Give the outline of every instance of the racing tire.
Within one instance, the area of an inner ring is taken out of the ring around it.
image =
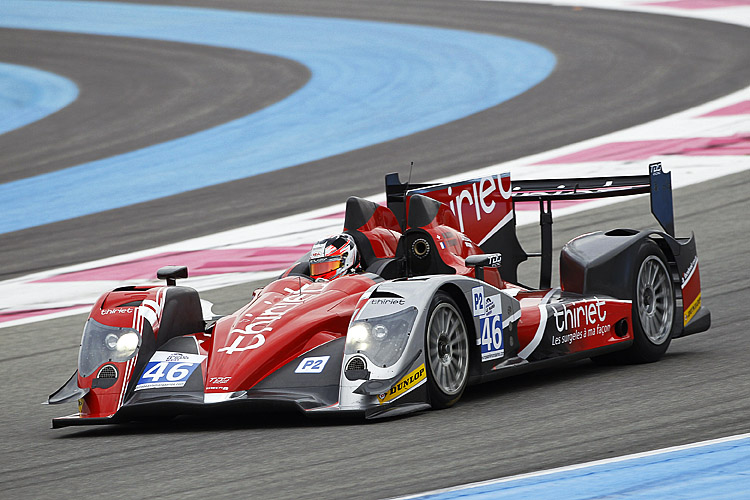
[[[638,250],[633,280],[632,299],[632,311],[633,343],[628,349],[608,355],[592,358],[596,362],[600,364],[625,363],[648,363],[657,361],[664,355],[671,341],[676,315],[674,287],[666,257],[656,243],[651,240],[644,240]]]
[[[458,401],[463,393],[468,381],[469,367],[469,343],[466,323],[455,301],[446,292],[438,292],[433,298],[430,305],[425,336],[425,355],[427,367],[427,384],[430,403],[434,409],[441,409],[450,407]]]

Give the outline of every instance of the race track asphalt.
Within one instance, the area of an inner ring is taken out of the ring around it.
[[[662,361],[651,365],[600,367],[587,361],[468,389],[460,403],[452,409],[366,424],[349,421],[311,421],[292,415],[225,416],[116,427],[49,430],[49,418],[75,411],[74,407],[42,406],[38,404],[74,372],[83,315],[2,330],[0,413],[2,420],[0,490],[10,498],[347,498],[381,498],[626,454],[750,431],[750,394],[746,304],[750,301],[748,243],[750,174],[745,172],[674,192],[677,234],[697,233],[704,303],[714,314],[710,332],[675,341]],[[750,76],[747,32],[733,27],[668,17],[561,8],[457,2],[304,2],[211,2],[215,5],[417,22],[500,33],[538,42],[555,51],[560,65],[548,80],[515,100],[460,121],[399,140],[307,165],[187,195],[206,199],[254,189],[245,206],[185,208],[183,196],[0,237],[6,276],[205,233],[213,227],[226,228],[326,203],[332,198],[376,192],[384,172],[415,160],[415,181],[530,154],[660,116],[747,86]],[[554,221],[556,247],[588,229],[653,226],[645,198]],[[249,298],[253,283],[204,293],[220,313],[230,312]],[[334,186],[313,185],[304,190],[290,181],[303,172],[347,172],[346,180]],[[104,237],[117,233],[107,225],[131,222],[136,214],[163,212],[171,218],[129,225],[127,235],[111,242]],[[537,249],[537,225],[519,229],[522,244],[530,251]],[[120,40],[135,52],[149,53],[146,42]],[[521,268],[521,279],[533,283],[534,262]],[[287,65],[293,88],[305,75]],[[168,219],[172,228],[159,236],[150,234]]]

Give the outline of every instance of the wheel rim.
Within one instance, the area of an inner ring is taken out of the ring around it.
[[[468,343],[466,329],[460,315],[452,305],[443,302],[437,306],[432,313],[428,327],[428,355],[433,379],[439,389],[447,395],[454,395],[460,392],[468,374]]]
[[[661,260],[653,255],[646,258],[641,265],[638,275],[637,301],[638,315],[643,332],[649,341],[657,345],[663,344],[670,336],[673,321],[674,307],[672,284],[666,268]]]

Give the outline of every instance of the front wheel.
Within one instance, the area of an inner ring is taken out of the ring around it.
[[[439,291],[432,300],[428,320],[425,339],[425,350],[427,362],[428,387],[431,405],[437,409],[450,407],[460,398],[468,382],[469,354],[469,346],[467,330],[464,320],[454,300],[447,294]]]

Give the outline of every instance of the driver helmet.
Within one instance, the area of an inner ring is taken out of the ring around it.
[[[331,280],[339,276],[353,272],[359,267],[359,257],[354,239],[348,234],[343,233],[319,241],[313,245],[309,258],[310,266],[310,274],[313,279],[317,279],[321,278]]]

